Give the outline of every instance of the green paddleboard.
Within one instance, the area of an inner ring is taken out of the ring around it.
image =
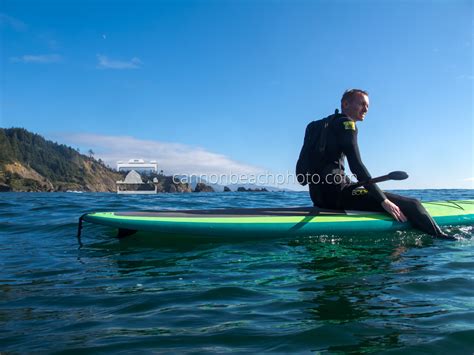
[[[375,212],[349,211],[337,211],[314,208],[307,208],[297,207],[290,208],[221,209],[207,210],[185,210],[142,212],[96,212],[83,215],[81,220],[118,229],[120,235],[125,236],[136,231],[150,232],[157,236],[216,237],[239,237],[254,238],[299,235],[304,236],[331,233],[365,232],[376,231],[400,230],[410,228],[409,223],[399,223],[386,214]],[[474,200],[425,202],[423,204],[439,225],[469,225],[474,224]]]

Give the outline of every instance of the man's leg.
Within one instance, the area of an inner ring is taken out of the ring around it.
[[[341,193],[339,187],[335,185],[327,186],[322,185],[318,184],[309,184],[309,190],[310,196],[314,206],[322,208],[333,209],[337,209],[335,210],[342,209],[339,202],[340,198],[339,197]]]
[[[385,192],[388,199],[399,207],[413,227],[433,236],[438,237],[447,237],[428,213],[421,203],[416,199]],[[372,197],[368,194],[367,190],[359,188],[352,188],[349,186],[342,190],[341,201],[342,207],[345,209],[368,211],[385,211],[381,205]]]
[[[414,227],[426,233],[436,237],[447,237],[447,235],[443,232],[424,207],[419,200],[398,195],[390,193],[385,193],[388,199],[399,207],[413,226]]]

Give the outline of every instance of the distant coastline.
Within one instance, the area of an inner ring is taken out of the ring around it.
[[[117,192],[116,182],[123,179],[125,175],[109,167],[100,159],[95,159],[93,150],[89,150],[88,154],[81,154],[79,150],[44,138],[23,128],[0,128],[0,192]],[[217,191],[258,192],[279,191],[275,189],[258,186],[239,186],[225,187],[209,184],[205,181],[198,181],[192,184],[187,182],[177,182],[172,177],[161,173],[153,176],[153,183],[156,187],[157,193],[168,193],[213,192]]]

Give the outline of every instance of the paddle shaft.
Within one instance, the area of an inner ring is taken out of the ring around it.
[[[377,183],[389,180],[402,180],[407,178],[408,176],[406,173],[402,172],[393,172],[388,174],[374,178],[365,181],[359,182],[355,184],[355,187],[359,187],[364,185],[369,184]],[[405,176],[401,176],[399,175],[404,175],[400,173],[404,173]]]

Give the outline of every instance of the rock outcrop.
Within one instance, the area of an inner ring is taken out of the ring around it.
[[[174,180],[172,176],[159,175],[155,181],[155,185],[157,186],[157,192],[159,193],[163,192],[178,193],[188,193],[192,192],[192,188],[188,183],[184,183]]]
[[[214,190],[211,186],[204,184],[206,183],[198,182],[196,186],[194,192],[214,192]]]
[[[238,187],[237,192],[267,192],[269,191],[265,188],[256,188],[254,189],[242,187]]]

